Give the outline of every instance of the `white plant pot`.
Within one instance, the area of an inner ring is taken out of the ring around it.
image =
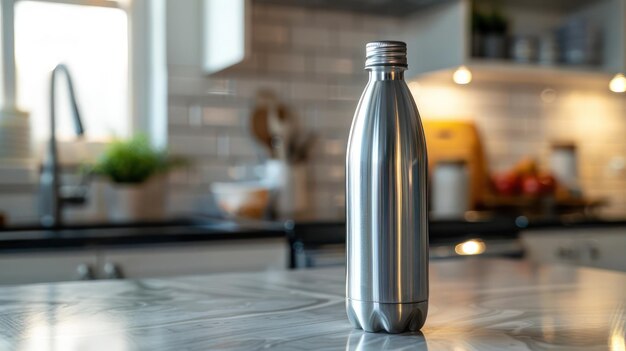
[[[28,114],[20,111],[0,109],[0,159],[27,160],[32,156],[31,152],[30,121]]]
[[[166,193],[166,177],[162,176],[156,176],[141,184],[119,184],[111,183],[105,191],[108,219],[114,221],[118,222],[141,221],[151,221],[163,219],[165,215]]]

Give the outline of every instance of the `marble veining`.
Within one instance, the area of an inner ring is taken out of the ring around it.
[[[333,269],[227,274],[144,280],[79,282],[0,287],[0,350],[265,350],[452,350],[457,351],[490,350],[626,350],[626,274],[601,270],[556,266],[538,266],[522,261],[470,259],[432,262],[430,271],[431,283],[429,316],[421,332],[394,335],[364,332],[352,328],[346,316],[344,295],[345,287],[344,269]]]

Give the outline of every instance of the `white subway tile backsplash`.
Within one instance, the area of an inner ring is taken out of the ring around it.
[[[337,189],[337,187],[321,187],[312,193],[312,212],[323,218],[341,218],[345,216],[345,196],[342,189]]]
[[[268,23],[276,24],[277,23],[283,23],[305,25],[310,23],[312,19],[307,9],[301,7],[291,6],[283,6],[259,4],[254,4],[253,9],[253,17],[255,22]]]
[[[311,13],[315,26],[320,27],[330,28],[334,29],[338,31],[344,28],[351,28],[357,25],[356,18],[359,16],[349,12],[342,12],[327,10],[316,10]]]
[[[317,214],[336,215],[342,213],[345,200],[343,185],[346,142],[357,101],[365,85],[367,76],[363,71],[365,44],[370,40],[395,39],[400,22],[394,18],[253,3],[253,59],[211,77],[185,67],[173,67],[170,71],[170,142],[172,150],[197,159],[199,171],[187,173],[174,181],[176,187],[186,186],[193,191],[202,192],[210,182],[249,178],[244,162],[257,162],[268,153],[247,134],[249,117],[259,89],[272,89],[297,115],[303,128],[318,133],[319,139],[312,152],[310,163],[313,207]],[[490,169],[500,171],[510,168],[525,156],[535,156],[544,168],[548,163],[551,141],[578,141],[580,171],[584,190],[591,195],[610,198],[611,203],[606,212],[620,210],[626,213],[626,189],[626,175],[609,169],[613,155],[626,155],[626,100],[614,94],[581,88],[556,87],[474,82],[467,86],[422,80],[411,88],[423,119],[461,119],[474,121],[479,129]],[[182,206],[183,201],[201,203],[196,196],[186,195],[174,200]],[[551,90],[542,96],[547,87]]]
[[[169,104],[171,105],[168,108],[168,124],[173,125],[188,125],[189,121],[188,108],[185,106],[181,106]]]
[[[332,130],[336,132],[344,132],[347,136],[351,126],[353,117],[354,111],[346,112],[338,111],[334,111],[325,109],[319,113],[319,115],[317,123],[317,127],[323,131],[326,130]]]
[[[269,72],[280,73],[304,73],[307,67],[306,60],[305,56],[301,55],[293,54],[288,54],[272,53],[267,55],[266,62],[266,67]]]
[[[193,105],[189,107],[189,115],[188,122],[189,120],[189,125],[194,126],[198,126],[202,125],[203,118],[203,114],[202,107],[198,105]]]
[[[322,143],[325,154],[331,156],[340,156],[345,154],[346,149],[347,141],[342,139],[327,139]]]
[[[262,153],[263,151],[259,145],[255,143],[251,136],[230,136],[229,139],[229,155],[235,157],[244,156],[253,157],[258,155]]]
[[[361,86],[357,86],[353,84],[349,85],[345,84],[333,84],[328,87],[328,96],[330,100],[345,101],[357,101],[362,93],[363,87]]]
[[[203,167],[203,180],[202,178],[203,183],[208,184],[213,182],[217,182],[228,181],[232,180],[229,174],[229,167],[230,167],[229,163],[212,163]]]
[[[288,45],[290,40],[290,35],[289,28],[284,25],[258,23],[253,25],[253,34],[252,34],[254,42],[261,47],[265,46],[274,47],[279,47]]]
[[[323,27],[292,27],[291,43],[294,49],[306,49],[325,50],[331,47],[333,41],[331,38],[331,32],[329,28]]]
[[[170,135],[169,140],[169,148],[173,154],[177,154],[193,156],[197,156],[216,155],[217,148],[216,141],[216,137],[211,135]]]
[[[188,170],[189,169],[183,168],[185,169],[180,169],[173,171],[168,174],[168,183],[171,185],[185,185],[189,183]]]
[[[17,194],[5,193],[0,196],[0,210],[6,217],[7,224],[32,223],[37,222],[37,198],[31,193]]]
[[[230,155],[230,138],[231,137],[226,134],[218,134],[217,137],[217,155],[221,158],[228,158]]]
[[[314,64],[314,68],[315,72],[319,73],[332,74],[336,74],[351,75],[356,73],[355,63],[352,59],[348,58],[318,57],[315,57]]]
[[[314,172],[315,179],[320,183],[343,183],[345,180],[345,168],[342,164],[336,165],[328,165],[320,164],[315,167]]]
[[[275,92],[281,100],[284,95],[284,91],[288,91],[289,84],[282,79],[261,77],[252,78],[246,77],[247,78],[242,78],[237,81],[235,89],[236,95],[240,100],[247,100],[252,104],[257,95],[260,90],[270,90]]]
[[[311,83],[305,81],[301,82],[296,82],[292,83],[291,88],[291,94],[290,98],[294,100],[324,100],[328,98],[327,92],[327,87],[325,84],[315,83]]]
[[[242,118],[243,112],[240,108],[218,107],[204,107],[202,112],[203,122],[204,125],[213,126],[240,126],[242,123]]]
[[[35,165],[17,164],[11,164],[10,162],[6,162],[6,164],[0,164],[0,185],[21,185],[36,184],[38,181],[39,171]]]
[[[372,32],[361,30],[352,30],[348,29],[346,30],[342,30],[337,32],[338,46],[342,51],[347,52],[352,52],[364,54],[366,44],[371,41],[384,40],[384,33]]]
[[[168,192],[167,211],[171,216],[184,215],[189,215],[190,213],[207,212],[208,209],[212,209],[208,205],[210,200],[210,195],[207,190],[201,192],[196,189],[175,189],[177,190]]]
[[[358,14],[354,16],[354,28],[367,31],[378,33],[382,35],[386,35],[388,36],[378,38],[377,40],[389,40],[398,39],[392,35],[396,34],[403,20],[393,16],[380,16],[369,14]]]

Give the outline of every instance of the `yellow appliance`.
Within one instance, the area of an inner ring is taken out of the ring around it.
[[[423,123],[428,151],[429,165],[429,169],[433,170],[438,163],[444,161],[461,161],[465,163],[469,174],[470,192],[469,204],[471,209],[475,209],[482,203],[483,197],[488,189],[488,185],[487,168],[483,149],[478,131],[475,125],[472,121],[449,119],[444,120],[424,120]]]

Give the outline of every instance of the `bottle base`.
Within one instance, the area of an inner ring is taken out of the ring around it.
[[[388,333],[400,333],[410,331],[418,331],[424,324],[426,319],[428,307],[428,301],[424,301],[415,303],[382,303],[354,300],[346,298],[346,308],[349,320],[355,328],[362,329],[367,332],[377,332],[384,331]]]

